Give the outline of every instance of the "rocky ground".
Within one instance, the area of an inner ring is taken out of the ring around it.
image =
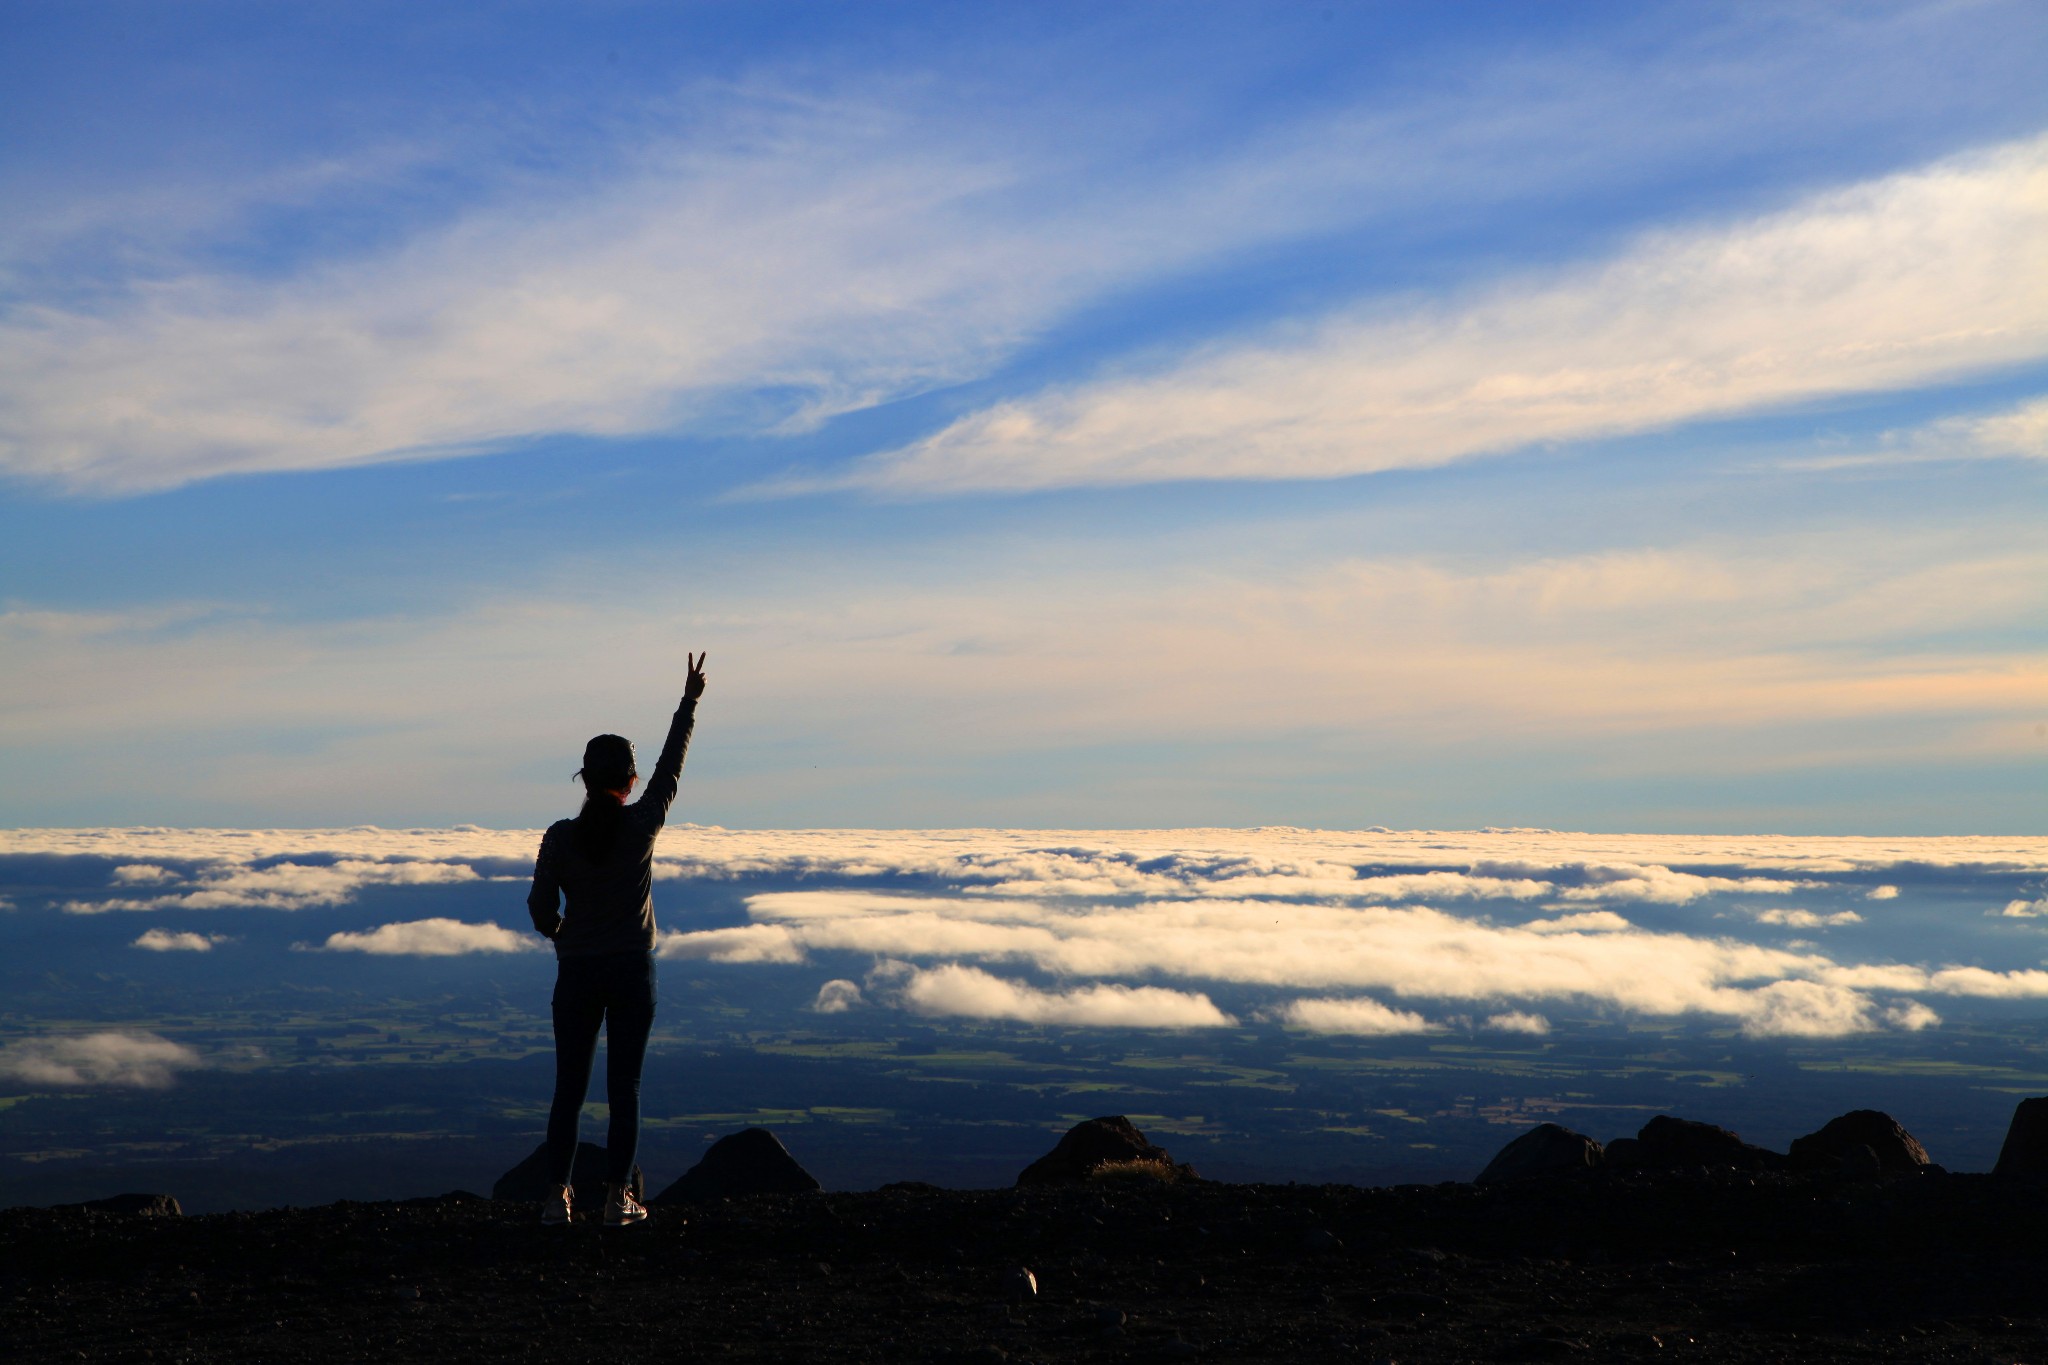
[[[981,1361],[2048,1361],[2048,1187],[2038,1181],[1942,1174],[1596,1170],[1515,1184],[1376,1188],[1170,1184],[1137,1175],[1048,1188],[763,1196],[659,1210],[648,1225],[539,1227],[531,1207],[466,1196],[189,1218],[19,1208],[0,1213],[0,1354],[17,1361],[446,1361],[450,1360]]]

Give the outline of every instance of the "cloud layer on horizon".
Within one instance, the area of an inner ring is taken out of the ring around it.
[[[1876,919],[1903,914],[1899,883],[1934,876],[1983,889],[1974,921],[2024,938],[2039,911],[2021,892],[2048,874],[2048,840],[1621,836],[1540,831],[749,831],[677,826],[656,864],[664,907],[691,883],[738,885],[745,923],[684,927],[665,909],[664,958],[785,970],[850,959],[871,964],[858,985],[842,974],[823,983],[813,1007],[823,1014],[878,1007],[951,1017],[1102,1027],[1224,1028],[1256,1016],[1314,1032],[1379,1035],[1473,1026],[1541,1033],[1559,1014],[1714,1020],[1755,1037],[1816,1037],[1938,1024],[1936,1004],[2048,999],[2048,971],[2037,966],[1962,962],[1934,930],[1906,957],[1858,958]],[[511,898],[538,837],[534,831],[356,829],[339,831],[0,831],[0,853],[94,854],[108,861],[102,893],[52,896],[48,911],[75,914],[105,904],[167,916],[303,910],[407,887],[408,896],[496,881]],[[441,915],[334,932],[315,946],[326,951],[409,958],[538,952],[546,945],[523,929]],[[169,924],[145,932],[140,947],[193,950],[214,939]],[[1787,935],[1826,929],[1828,950]]]

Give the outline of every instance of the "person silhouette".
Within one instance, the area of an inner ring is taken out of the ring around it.
[[[589,740],[577,775],[586,791],[579,815],[552,823],[541,841],[527,903],[536,930],[552,941],[559,965],[551,1006],[556,1049],[556,1078],[545,1143],[550,1194],[542,1200],[541,1222],[566,1224],[574,1215],[571,1181],[579,1124],[601,1024],[606,1035],[608,1124],[604,1225],[619,1228],[649,1217],[630,1187],[637,1152],[641,1072],[656,1005],[655,924],[651,893],[653,847],[676,793],[699,699],[705,690],[704,655],[688,656],[687,684],[653,772],[639,801],[625,803],[639,777],[631,741],[610,733]]]

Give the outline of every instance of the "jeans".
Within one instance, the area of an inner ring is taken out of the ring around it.
[[[656,973],[652,954],[646,950],[593,956],[560,958],[552,1006],[556,1051],[556,1085],[547,1130],[547,1150],[553,1185],[569,1184],[578,1141],[578,1125],[593,1066],[599,1028],[604,1025],[607,1044],[607,1101],[610,1108],[606,1181],[614,1186],[628,1186],[637,1154],[641,1071],[656,1005]]]

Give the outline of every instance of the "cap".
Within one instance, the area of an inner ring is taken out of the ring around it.
[[[583,757],[583,768],[576,776],[585,777],[601,787],[612,788],[622,785],[637,774],[634,750],[630,740],[615,734],[602,734],[592,738],[586,745]]]

